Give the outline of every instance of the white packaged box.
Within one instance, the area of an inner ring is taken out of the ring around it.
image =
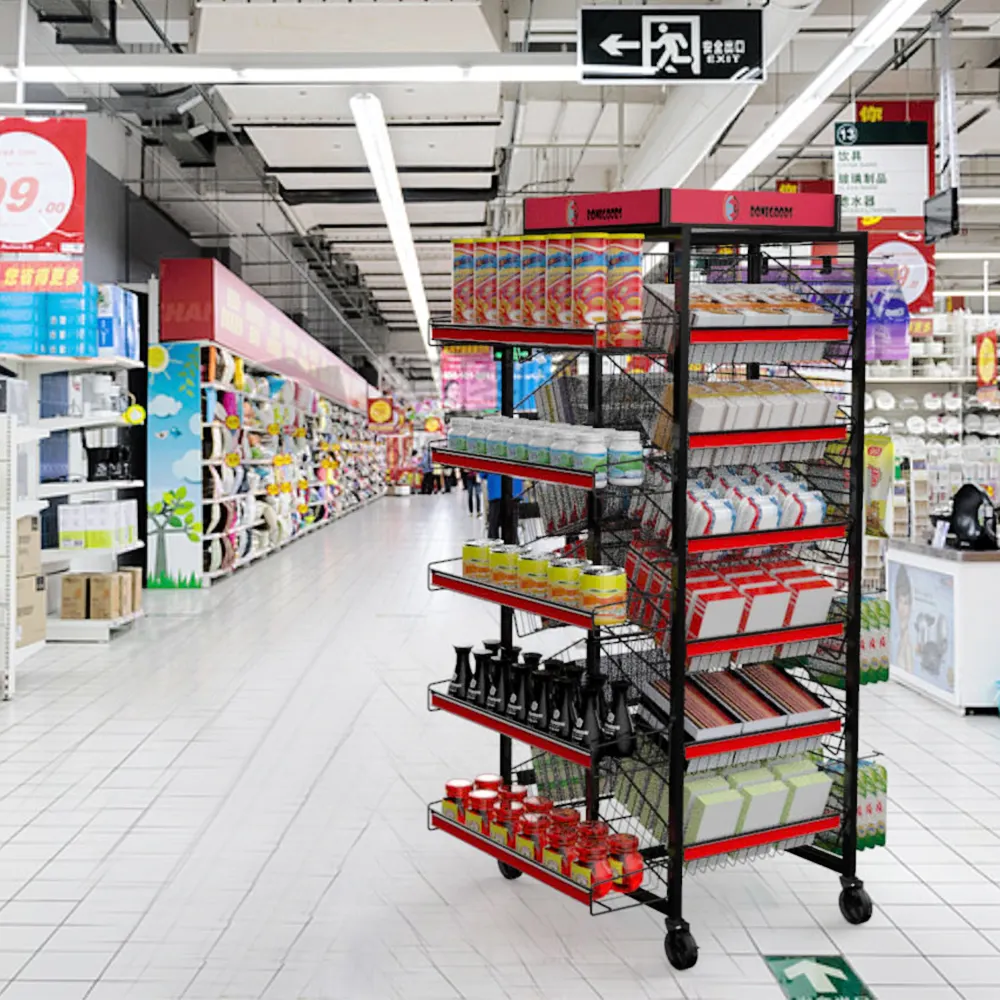
[[[87,522],[86,505],[71,504],[67,503],[59,506],[57,515],[58,545],[59,549],[84,549],[87,544]]]

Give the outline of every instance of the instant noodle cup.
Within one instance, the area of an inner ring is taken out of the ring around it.
[[[476,313],[474,272],[475,242],[471,240],[452,240],[453,265],[452,280],[452,321],[457,324],[470,325],[476,323]]]
[[[464,542],[462,550],[463,574],[466,578],[476,579],[490,579],[491,572],[490,561],[490,553],[493,547],[491,540],[483,539],[475,539]]]
[[[579,605],[582,610],[594,615],[594,625],[615,625],[625,623],[626,617],[627,581],[624,569],[606,566],[592,566],[582,572],[579,582]]]
[[[519,545],[501,545],[495,547],[491,550],[489,558],[490,572],[490,581],[497,586],[513,589],[517,589],[518,579],[518,558],[520,551]]]
[[[544,598],[548,596],[548,578],[549,560],[546,556],[537,555],[529,551],[521,551],[518,560],[518,582],[519,588],[523,593]]]
[[[582,573],[588,564],[583,560],[573,559],[556,559],[550,563],[548,571],[548,589],[549,599],[555,602],[571,606],[577,606],[579,598],[579,587]]]
[[[498,302],[499,324],[503,326],[522,326],[521,260],[522,252],[522,242],[520,237],[503,237],[498,242]]]

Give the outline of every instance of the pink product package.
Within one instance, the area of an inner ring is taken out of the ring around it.
[[[546,237],[524,237],[521,242],[521,272],[520,285],[522,302],[521,313],[521,323],[525,326],[545,327],[548,323],[546,295]]]
[[[475,313],[476,323],[489,326],[496,326],[499,321],[497,295],[498,287],[498,272],[497,267],[498,245],[495,240],[475,240],[474,279]]]
[[[453,258],[452,291],[452,321],[457,324],[471,325],[476,322],[476,313],[474,272],[475,244],[473,240],[457,240],[452,242]]]
[[[498,241],[498,302],[499,322],[501,326],[515,327],[522,325],[522,244],[520,238],[505,238]]]
[[[606,255],[607,259],[607,311],[609,340],[613,347],[642,347],[642,252],[643,238],[639,236],[613,236],[608,239]]]
[[[573,324],[572,271],[572,237],[549,237],[546,246],[546,280],[547,324],[552,327],[570,328]]]
[[[607,290],[606,237],[602,235],[588,234],[573,237],[572,272],[573,324],[580,328],[601,327],[600,335],[606,339],[607,305]]]

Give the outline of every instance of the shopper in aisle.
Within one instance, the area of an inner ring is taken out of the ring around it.
[[[424,495],[430,495],[434,490],[434,468],[429,449],[425,448],[422,455],[419,468],[420,468],[421,478],[420,492]]]
[[[502,478],[499,474],[489,473],[486,477],[487,482],[488,512],[488,534],[490,538],[497,539],[501,537],[502,506],[501,501]],[[522,479],[512,479],[512,494],[514,498],[519,498],[523,493],[524,488]],[[515,525],[517,517],[515,508]]]
[[[467,494],[468,509],[470,516],[480,516],[482,507],[482,489],[479,474],[468,470],[463,469],[461,472],[463,487]]]

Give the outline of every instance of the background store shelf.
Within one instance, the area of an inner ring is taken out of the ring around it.
[[[49,434],[60,431],[105,427],[124,427],[131,426],[125,422],[121,413],[110,412],[99,414],[92,414],[84,416],[68,416],[40,419],[35,426]]]
[[[429,694],[429,708],[445,711],[526,744],[548,752],[583,767],[591,767],[591,755],[579,747],[547,736],[532,728],[504,718],[461,700],[450,696],[443,691],[436,691],[431,688]]]
[[[594,488],[594,474],[549,466],[457,452],[441,448],[432,448],[432,459],[440,463],[479,472],[493,473],[589,490]]]
[[[120,369],[140,369],[146,366],[139,360],[117,356],[105,357],[76,357],[52,355],[29,355],[0,352],[0,362],[29,365],[39,374],[64,371],[80,372],[89,370]]]
[[[128,626],[144,616],[142,609],[115,619],[64,619],[54,616],[47,618],[46,635],[47,641],[64,642],[82,642],[105,643],[110,641],[113,632]]]
[[[145,547],[145,542],[138,541],[121,547],[101,548],[42,548],[41,553],[41,560],[43,564],[57,563],[74,559],[79,557],[102,556],[116,556],[137,550]]]
[[[40,484],[38,492],[40,498],[50,498],[119,490],[138,489],[145,485],[143,480],[99,480],[91,481],[56,482]]]

